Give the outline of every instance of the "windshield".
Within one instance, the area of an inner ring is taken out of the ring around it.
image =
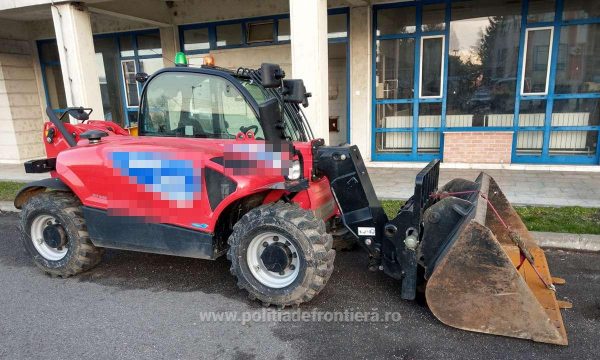
[[[252,131],[257,139],[264,139],[264,134],[255,112],[237,88],[227,79],[213,75],[184,72],[167,72],[157,76],[147,85],[146,94],[143,101],[141,114],[143,118],[141,131],[142,135],[157,136],[169,136],[232,139],[240,132]]]

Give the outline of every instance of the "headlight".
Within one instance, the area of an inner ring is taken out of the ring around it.
[[[293,160],[292,162],[292,166],[290,167],[289,172],[287,178],[290,180],[296,180],[300,178],[301,176],[301,165],[299,160]]]

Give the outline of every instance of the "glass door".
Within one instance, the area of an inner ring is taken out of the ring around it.
[[[435,158],[441,158],[442,136],[442,117],[444,97],[444,76],[447,59],[445,54],[447,45],[446,22],[446,3],[420,4],[421,3],[384,5],[375,9],[374,62],[375,68],[373,89],[375,101],[373,108],[374,128],[372,160],[403,160],[426,161]]]

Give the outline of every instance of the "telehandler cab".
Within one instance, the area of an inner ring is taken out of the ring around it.
[[[280,66],[264,63],[260,70],[239,69],[235,72],[211,66],[196,68],[181,66],[159,70],[154,75],[138,74],[138,80],[144,82],[139,111],[139,136],[129,136],[127,131],[113,122],[88,120],[91,109],[73,108],[64,113],[81,121],[75,124],[61,121],[49,108],[43,136],[48,158],[25,163],[27,172],[50,172],[51,178],[26,185],[16,196],[15,206],[21,210],[22,242],[37,266],[50,275],[67,277],[93,268],[101,259],[104,247],[215,260],[226,253],[239,286],[264,304],[281,307],[298,305],[311,300],[324,288],[333,271],[335,252],[332,248],[332,235],[351,237],[369,257],[369,270],[380,271],[398,280],[402,299],[413,300],[422,284],[432,313],[445,324],[462,329],[566,345],[567,337],[554,287],[561,279],[551,277],[546,258],[494,180],[483,172],[475,181],[456,179],[438,189],[439,161],[433,161],[417,175],[414,194],[392,220],[386,216],[375,192],[358,148],[350,145],[329,146],[314,138],[300,105],[308,106],[308,95],[301,80],[286,80]]]

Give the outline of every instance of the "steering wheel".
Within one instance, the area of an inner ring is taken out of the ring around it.
[[[241,126],[239,130],[245,134],[250,130],[252,130],[255,135],[259,131],[259,127],[256,125],[252,125],[248,126]]]

